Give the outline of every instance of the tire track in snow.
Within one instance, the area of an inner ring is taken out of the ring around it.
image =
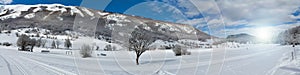
[[[7,65],[7,67],[9,71],[10,75],[12,75],[12,72],[11,67],[9,62],[8,64],[8,61],[1,55],[0,54],[0,58],[2,58]]]
[[[23,74],[24,75],[29,75],[31,74],[27,74],[29,73],[25,71],[23,65],[22,67],[20,63],[19,63],[11,57],[7,57],[11,59],[11,63],[15,65],[13,66],[16,66],[17,70]]]
[[[51,66],[47,64],[34,60],[29,58],[21,57],[19,57],[24,59],[30,61],[37,64],[38,65],[46,69],[55,73],[59,75],[77,75],[77,74],[67,71],[64,70],[53,66]]]

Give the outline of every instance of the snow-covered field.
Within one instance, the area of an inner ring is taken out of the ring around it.
[[[26,29],[27,28],[19,30],[12,30],[10,34],[0,34],[0,43],[9,42],[14,45],[8,47],[4,46],[0,46],[0,74],[3,75],[188,75],[259,75],[297,75],[300,71],[299,65],[300,57],[300,51],[299,56],[296,60],[291,61],[290,52],[294,50],[294,48],[290,46],[283,46],[275,44],[240,44],[232,42],[216,46],[212,48],[200,48],[188,49],[191,53],[191,55],[175,56],[172,50],[157,50],[159,49],[147,51],[140,56],[140,65],[136,65],[135,60],[136,56],[134,51],[127,51],[124,48],[117,44],[109,43],[105,41],[92,38],[79,36],[78,38],[72,40],[72,50],[64,50],[63,40],[70,37],[63,35],[46,35],[50,37],[56,37],[57,39],[42,38],[48,41],[45,48],[35,47],[32,52],[17,51],[18,47],[16,46],[17,38],[15,33],[31,35],[36,35],[36,33],[25,33]],[[98,46],[100,50],[96,51],[93,51],[92,57],[86,58],[81,57],[79,49],[85,43],[92,45]],[[51,41],[61,41],[60,49],[51,49]],[[109,44],[117,47],[117,51],[104,51],[103,48]],[[176,43],[167,43],[163,41],[156,41],[155,45],[167,46]],[[194,40],[180,40],[184,43],[187,42],[187,44],[194,43],[205,44],[205,42],[198,42]],[[40,36],[47,36],[42,34],[48,30],[40,29]],[[51,52],[40,52],[43,50],[47,50]],[[300,47],[296,47],[297,52]],[[34,38],[38,39],[38,37],[30,37]]]
[[[277,70],[279,65],[281,65],[284,54],[288,53],[294,49],[289,46],[283,46],[272,44],[257,44],[238,48],[225,48],[203,49],[189,49],[192,53],[192,55],[181,56],[177,57],[173,55],[175,54],[170,50],[160,50],[148,51],[141,56],[140,61],[140,65],[137,66],[135,63],[135,56],[134,52],[128,51],[94,51],[93,57],[89,58],[81,58],[77,50],[73,50],[71,55],[66,55],[65,52],[67,50],[50,50],[50,53],[43,53],[39,52],[40,48],[36,48],[34,52],[23,52],[17,51],[17,47],[8,47],[0,46],[0,70],[1,74],[8,75],[10,74],[15,75],[25,74],[26,75],[60,75],[64,74],[69,75],[78,75],[76,74],[85,75],[129,75],[133,74],[140,75],[187,75],[185,74],[194,75],[212,75],[216,74],[227,75],[293,75],[289,71]],[[100,53],[107,54],[107,56],[96,56]]]

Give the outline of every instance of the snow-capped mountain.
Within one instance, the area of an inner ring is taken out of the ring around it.
[[[205,40],[211,38],[211,36],[207,34],[196,29],[189,25],[179,24],[154,20],[146,18],[135,16],[108,12],[90,9],[82,7],[72,6],[66,6],[59,4],[41,4],[37,5],[0,5],[0,25],[2,30],[9,29],[14,29],[30,27],[38,27],[46,29],[53,30],[50,32],[57,34],[63,34],[65,30],[78,30],[84,32],[87,34],[95,35],[97,38],[101,37],[118,38],[122,38],[127,36],[133,28],[140,28],[146,32],[154,36],[159,39],[164,40],[190,39]],[[95,30],[95,33],[91,33]]]

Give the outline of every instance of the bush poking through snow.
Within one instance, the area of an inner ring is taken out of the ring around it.
[[[29,36],[23,34],[18,38],[17,42],[17,46],[21,47],[20,51],[21,50],[22,51],[26,51],[26,49],[25,48],[29,45],[30,41],[30,40]]]
[[[91,57],[92,51],[91,46],[90,46],[86,44],[85,44],[81,46],[80,54],[81,54],[83,58],[90,57]]]
[[[4,42],[2,45],[5,46],[11,46],[12,44],[8,42]],[[0,44],[1,45],[1,42]]]
[[[187,47],[186,47],[182,45],[177,45],[179,44],[175,45],[174,49],[173,50],[174,54],[175,52],[175,56],[188,55],[192,55],[190,54],[192,53],[187,51]]]

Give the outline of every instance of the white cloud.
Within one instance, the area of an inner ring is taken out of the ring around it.
[[[252,35],[257,36],[257,31],[255,31],[259,28],[267,28],[272,29],[268,31],[271,31],[276,37],[276,35],[285,30],[295,27],[300,25],[300,23],[294,23],[292,24],[284,24],[273,26],[268,26],[262,27],[264,26],[260,27],[247,27],[243,28],[231,29],[225,29],[227,35],[230,35],[242,33],[246,33]]]
[[[300,15],[296,16],[292,15],[290,15],[290,18],[295,19],[300,19]]]
[[[230,22],[226,22],[226,25],[236,26],[241,25],[249,24],[249,22],[245,20],[237,20],[239,21]]]
[[[294,12],[300,5],[300,0],[241,0],[218,0],[217,3],[219,7],[222,12],[222,14],[225,18],[225,22],[233,22],[241,20],[246,20],[248,21],[250,25],[261,25],[266,24],[271,25],[294,21],[294,19],[290,17],[290,14]]]
[[[197,14],[193,14],[193,13],[197,13],[193,11],[189,12],[185,12],[181,11],[177,8],[176,7],[171,5],[167,3],[158,2],[154,1],[155,2],[147,2],[148,7],[149,6],[151,10],[157,12],[155,13],[164,14],[166,13],[172,16],[168,16],[169,18],[173,20],[173,22],[179,23],[186,24],[194,26],[198,27],[196,28],[203,27],[205,24],[206,26],[206,20],[205,22],[204,18],[196,18],[190,19],[186,18],[189,16],[184,14],[187,13],[189,13],[190,17],[191,16],[199,15],[200,14],[198,11]],[[154,12],[153,14],[155,14]]]
[[[184,0],[178,0],[177,4],[178,2],[177,6],[178,4],[178,6],[186,9],[186,11],[182,12],[188,17],[192,17],[201,15],[200,11],[198,10],[197,9],[194,5],[192,5],[190,1]]]
[[[0,4],[9,4],[13,2],[12,0],[0,0]]]
[[[205,22],[204,18],[196,18],[198,19],[184,20],[178,20],[177,23],[181,23],[185,24],[192,25],[196,26],[196,28],[202,27],[206,25],[206,20]]]
[[[213,20],[209,20],[207,24],[210,25],[217,25],[222,24],[222,20],[218,19],[211,19]]]
[[[188,24],[196,26],[195,25],[202,27],[206,25],[209,25],[210,30],[215,32],[209,32],[213,34],[217,33],[226,32],[228,33],[226,34],[245,33],[251,33],[256,27],[267,26],[274,26],[278,31],[295,26],[294,24],[285,24],[283,23],[289,22],[293,22],[297,21],[294,19],[300,19],[300,16],[294,16],[290,14],[294,13],[300,6],[300,0],[216,0],[176,0],[178,1],[172,0],[163,0],[165,3],[173,5],[177,5],[177,7],[184,8],[185,11],[181,11],[187,18],[191,18],[200,14],[205,17],[187,20],[189,19],[183,19],[176,22],[181,23]],[[242,28],[224,29],[224,25],[231,26],[247,25],[247,27],[246,28]],[[279,24],[284,24],[282,25],[277,25]],[[220,35],[216,35],[214,36],[218,36]],[[281,27],[283,28],[278,28]]]
[[[184,11],[183,13],[188,17],[196,16],[197,14],[201,14],[206,17],[208,16],[214,18],[220,18],[221,14],[223,17],[223,19],[226,25],[239,25],[239,23],[243,24],[256,25],[263,25],[267,24],[269,25],[280,24],[286,22],[290,22],[294,21],[295,17],[290,17],[290,14],[294,12],[300,5],[300,0],[216,0],[218,1],[212,0],[177,0],[177,4],[179,7],[183,7],[187,9],[189,11]],[[169,3],[176,2],[173,0],[163,0],[164,2]],[[210,20],[214,20],[212,19],[207,19]]]
[[[179,2],[183,0],[179,0],[178,4],[182,7],[186,7],[188,9],[198,10],[205,18],[207,21],[207,26],[208,24],[210,29],[212,34],[217,34],[214,36],[221,36],[216,33],[228,32],[225,34],[244,33],[251,33],[256,27],[265,26],[274,26],[279,31],[288,28],[293,27],[296,25],[288,24],[284,24],[284,23],[289,22],[293,22],[297,21],[294,19],[299,19],[300,17],[300,16],[291,16],[292,12],[293,13],[299,8],[300,4],[300,0],[216,0],[218,1],[212,0],[185,0],[185,2]],[[228,26],[232,26],[247,25],[247,27],[245,28],[238,28],[228,29],[224,30],[224,24]],[[192,13],[194,14],[198,12],[184,12],[187,13]],[[192,7],[195,5],[196,9]],[[283,24],[285,25],[279,25],[278,27],[278,24]]]

